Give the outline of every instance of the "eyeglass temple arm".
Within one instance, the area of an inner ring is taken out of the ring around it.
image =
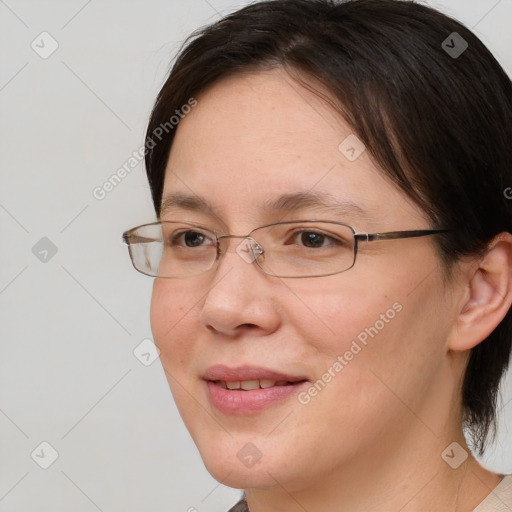
[[[441,230],[424,230],[402,231],[396,231],[380,233],[375,233],[371,234],[367,233],[356,233],[355,236],[356,239],[362,241],[372,241],[379,240],[396,239],[418,237],[441,233],[450,232],[454,230],[443,229]]]

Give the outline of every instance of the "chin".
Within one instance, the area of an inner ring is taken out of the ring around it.
[[[194,439],[204,464],[207,470],[213,478],[224,485],[234,488],[243,489],[250,487],[268,488],[276,485],[276,481],[271,475],[278,477],[280,465],[278,459],[278,455],[274,450],[271,454],[266,455],[259,451],[254,444],[244,438],[226,436],[224,444],[216,439],[203,440],[199,442]]]
[[[278,471],[269,464],[264,464],[261,462],[250,468],[243,467],[237,459],[237,463],[233,462],[219,463],[219,461],[210,461],[205,458],[202,458],[206,468],[212,477],[219,482],[229,487],[238,489],[257,488],[270,488],[276,485],[276,480],[281,481]],[[277,479],[272,478],[273,474]]]

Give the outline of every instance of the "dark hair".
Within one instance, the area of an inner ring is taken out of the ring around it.
[[[390,179],[423,209],[433,228],[455,228],[456,232],[436,237],[436,246],[448,278],[450,268],[461,256],[482,254],[491,239],[500,232],[512,232],[512,202],[504,197],[504,190],[512,184],[512,81],[481,41],[459,22],[429,7],[409,1],[391,0],[270,0],[252,4],[191,35],[178,57],[156,101],[147,130],[145,164],[156,212],[159,217],[165,170],[175,130],[165,128],[166,134],[157,144],[147,144],[162,127],[169,126],[169,119],[195,96],[220,79],[243,71],[280,67],[307,86],[307,79],[315,79],[329,94],[323,95],[343,117],[366,146],[372,159]],[[512,342],[512,312],[511,308],[501,323],[487,339],[472,349],[462,386],[464,425],[471,436],[474,448],[482,455],[490,435],[494,438],[498,390],[501,378],[508,366]]]

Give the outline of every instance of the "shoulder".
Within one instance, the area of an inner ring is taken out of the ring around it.
[[[512,510],[512,475],[505,475],[501,481],[490,493],[484,500],[482,503],[475,508],[473,512],[504,512]]]

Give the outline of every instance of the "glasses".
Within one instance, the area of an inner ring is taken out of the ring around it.
[[[366,242],[428,236],[453,231],[448,229],[434,230],[396,231],[380,233],[357,233],[353,227],[344,223],[331,221],[304,220],[279,222],[256,228],[247,235],[241,236],[228,234],[218,235],[213,230],[200,225],[184,221],[162,221],[138,226],[123,233],[123,240],[128,246],[134,268],[145,275],[164,278],[176,278],[200,275],[212,269],[225,250],[230,238],[239,238],[243,240],[235,250],[246,263],[255,263],[265,274],[282,278],[319,277],[341,273],[354,267],[359,242]]]

